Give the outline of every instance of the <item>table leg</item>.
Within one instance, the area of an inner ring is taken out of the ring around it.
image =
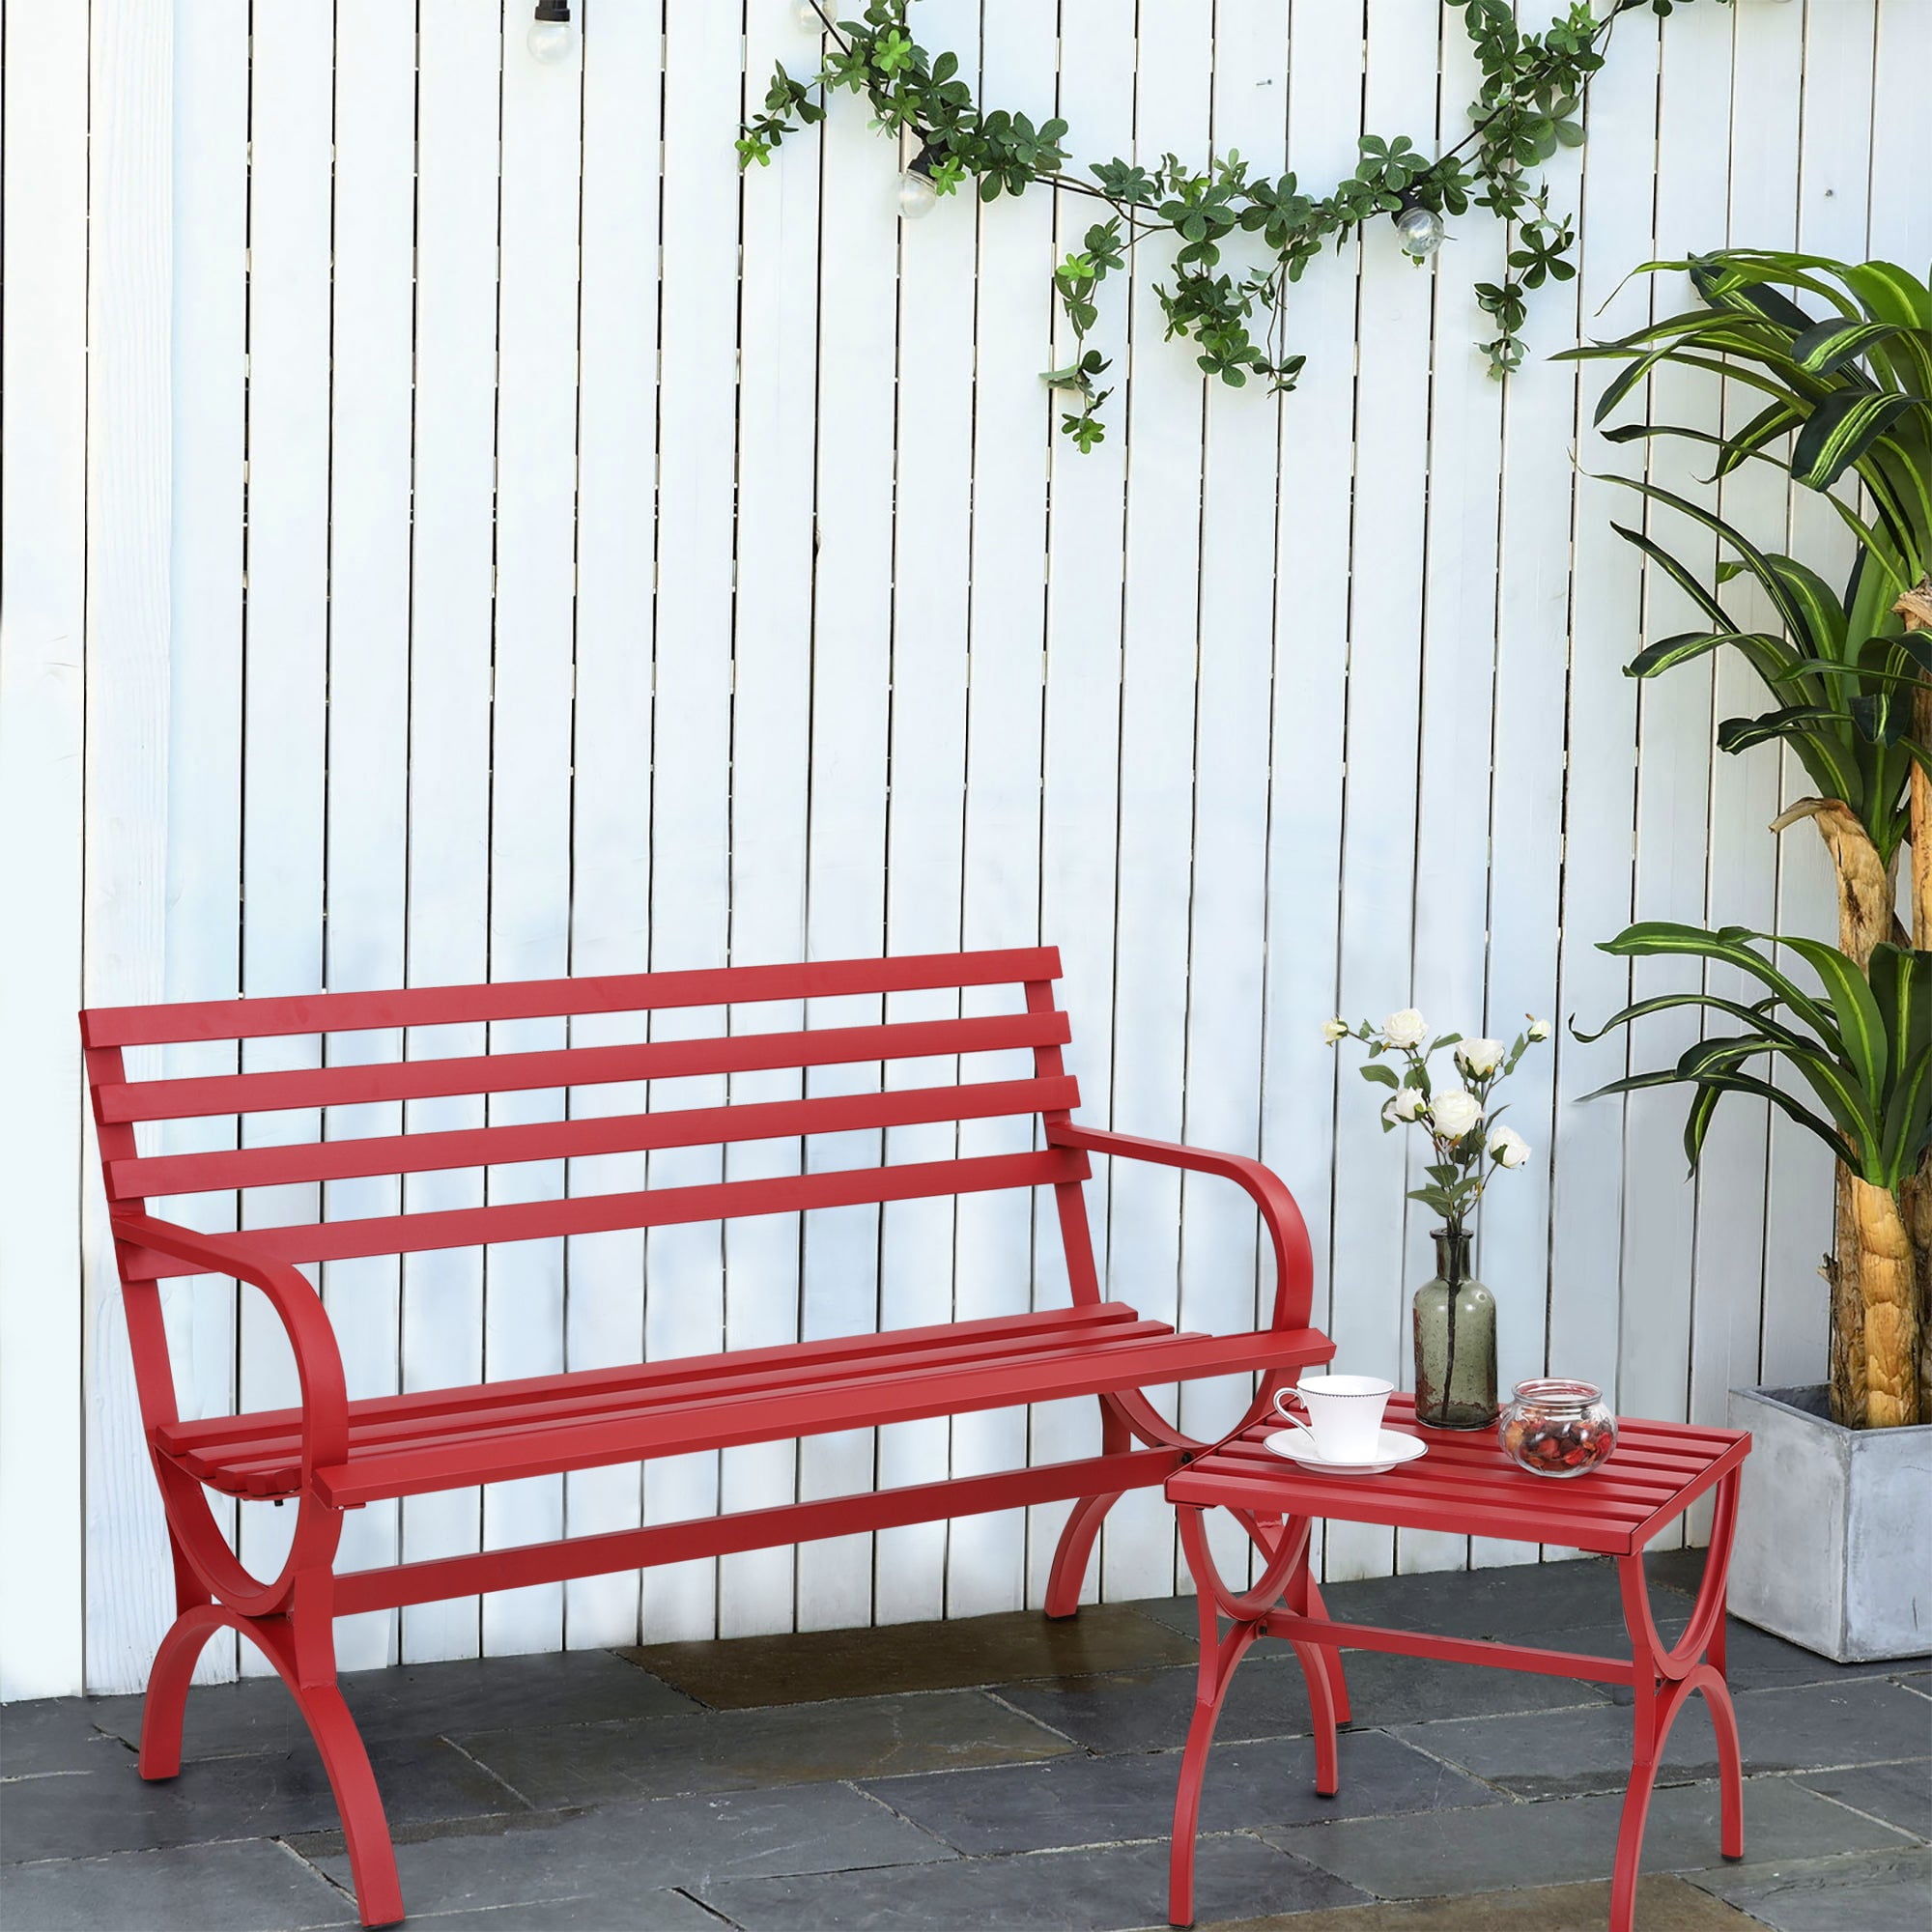
[[[1181,1505],[1177,1511],[1182,1543],[1196,1586],[1201,1644],[1196,1698],[1179,1778],[1171,1846],[1169,1918],[1173,1926],[1192,1925],[1196,1838],[1201,1796],[1213,1734],[1235,1669],[1255,1639],[1264,1633],[1269,1613],[1305,1577],[1310,1524],[1297,1519],[1275,1529],[1246,1519],[1243,1523],[1266,1558],[1264,1576],[1254,1588],[1236,1596],[1220,1577],[1208,1541],[1204,1507]],[[1319,1646],[1297,1642],[1293,1645],[1308,1684],[1316,1739],[1318,1792],[1332,1796],[1338,1787],[1335,1708],[1323,1653]],[[1218,1622],[1224,1613],[1233,1621],[1224,1635]]]
[[[1742,1757],[1734,1708],[1723,1672],[1725,1586],[1735,1526],[1739,1477],[1735,1470],[1719,1485],[1704,1576],[1689,1625],[1675,1647],[1666,1647],[1657,1630],[1650,1607],[1641,1551],[1617,1559],[1623,1603],[1635,1665],[1632,1775],[1621,1818],[1612,1888],[1609,1932],[1634,1932],[1635,1892],[1648,1808],[1662,1750],[1675,1719],[1693,1694],[1702,1693],[1710,1710],[1719,1751],[1720,1795],[1720,1851],[1727,1861],[1743,1858]]]

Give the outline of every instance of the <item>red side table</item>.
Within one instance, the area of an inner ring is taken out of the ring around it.
[[[1634,1698],[1633,1762],[1616,1852],[1609,1932],[1632,1932],[1641,1842],[1660,1755],[1671,1725],[1692,1692],[1702,1691],[1712,1712],[1720,1766],[1722,1855],[1743,1857],[1742,1768],[1735,1716],[1724,1675],[1724,1605],[1741,1466],[1751,1443],[1747,1434],[1620,1418],[1618,1446],[1598,1471],[1567,1482],[1532,1477],[1508,1461],[1493,1431],[1452,1434],[1417,1428],[1411,1396],[1398,1395],[1390,1403],[1384,1427],[1425,1437],[1429,1453],[1381,1476],[1322,1477],[1270,1453],[1264,1445],[1274,1425],[1259,1424],[1196,1459],[1166,1481],[1198,1593],[1202,1649],[1195,1709],[1181,1764],[1171,1852],[1170,1922],[1180,1927],[1193,1923],[1193,1872],[1200,1796],[1214,1727],[1236,1667],[1256,1637],[1266,1634],[1291,1641],[1307,1682],[1315,1729],[1318,1794],[1333,1796],[1338,1788],[1336,1727],[1350,1717],[1340,1647],[1377,1650],[1632,1687]],[[1520,1645],[1339,1623],[1328,1618],[1307,1564],[1310,1531],[1317,1518],[1575,1547],[1616,1557],[1632,1658],[1607,1660]],[[1706,1570],[1689,1625],[1674,1648],[1666,1647],[1652,1620],[1641,1553],[1658,1533],[1714,1487],[1717,1493]],[[1264,1557],[1264,1575],[1255,1588],[1236,1593],[1218,1574],[1208,1543],[1206,1511],[1228,1508]]]

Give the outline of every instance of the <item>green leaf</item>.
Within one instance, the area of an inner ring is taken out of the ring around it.
[[[1769,988],[1776,999],[1835,1050],[1836,1029],[1829,1011],[1745,942],[1760,936],[1738,926],[1715,931],[1671,922],[1638,922],[1613,939],[1600,943],[1598,949],[1621,957],[1689,956],[1713,959],[1735,966]]]
[[[1398,1088],[1400,1083],[1394,1070],[1386,1065],[1372,1063],[1363,1065],[1358,1070],[1364,1079],[1376,1084],[1384,1085],[1392,1089]]]
[[[1800,432],[1794,448],[1792,469],[1799,481],[1817,491],[1828,491],[1849,466],[1859,458],[1918,399],[1861,390],[1844,390],[1824,400],[1815,408]]]
[[[1846,1062],[1875,1106],[1884,1090],[1889,1068],[1889,1049],[1884,1019],[1865,975],[1837,948],[1804,937],[1787,937],[1781,942],[1809,963],[1822,980],[1837,1019],[1839,1038]]]

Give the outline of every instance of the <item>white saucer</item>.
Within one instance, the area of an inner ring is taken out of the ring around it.
[[[1321,1457],[1307,1434],[1292,1427],[1267,1435],[1264,1445],[1273,1453],[1294,1461],[1312,1472],[1345,1475],[1369,1475],[1381,1473],[1427,1454],[1427,1443],[1419,1437],[1384,1429],[1380,1432],[1377,1460],[1365,1463],[1335,1463]]]

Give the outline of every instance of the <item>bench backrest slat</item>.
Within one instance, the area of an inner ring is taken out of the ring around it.
[[[863,1168],[639,1191],[248,1230],[243,1238],[250,1249],[270,1259],[296,1264],[409,1253],[929,1197],[1081,1181],[1090,1172],[1086,1154],[1063,1148],[1031,1152]],[[130,1283],[206,1271],[125,1241],[120,1249],[123,1278]]]
[[[481,1022],[1057,980],[1061,971],[1058,949],[1045,947],[855,960],[811,962],[370,992],[335,993],[90,1009],[82,1014],[82,1042],[89,1047],[120,1047]]]
[[[277,1113],[293,1107],[346,1107],[397,1099],[439,1099],[459,1094],[507,1094],[632,1080],[678,1080],[698,1074],[737,1074],[795,1066],[821,1066],[1065,1045],[1071,1037],[1065,1011],[1007,1012],[967,1020],[896,1020],[888,1026],[829,1026],[802,1034],[735,1034],[715,1039],[664,1039],[623,1047],[559,1047],[548,1053],[493,1053],[425,1061],[376,1061],[341,1066],[306,1066],[258,1074],[211,1074],[187,1080],[106,1081],[94,1092],[99,1121],[181,1121],[229,1113]]]
[[[1053,1011],[781,1033],[756,1033],[685,1040],[332,1065],[313,1068],[103,1084],[97,1092],[98,1118],[106,1122],[135,1122],[429,1098],[961,1054],[1065,1044],[1071,1036],[1065,1014]]]
[[[144,1198],[509,1164],[990,1118],[1078,1106],[1077,1083],[1068,1075],[1054,1079],[984,1081],[773,1102],[752,1102],[471,1129],[299,1143],[111,1161],[108,1165],[110,1198],[119,1203]]]

